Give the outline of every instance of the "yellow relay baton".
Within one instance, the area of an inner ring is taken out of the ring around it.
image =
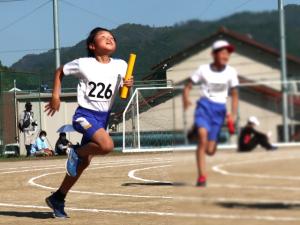
[[[132,76],[135,63],[136,57],[136,55],[134,54],[130,54],[129,61],[128,60],[128,65],[125,77],[125,80],[129,80]],[[128,87],[124,86],[121,89],[120,96],[122,99],[126,99],[128,97],[129,89]]]

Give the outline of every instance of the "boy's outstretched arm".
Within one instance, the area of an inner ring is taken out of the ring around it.
[[[190,105],[192,104],[189,99],[189,94],[193,84],[191,80],[189,80],[186,84],[183,91],[183,100],[184,110],[187,110]]]
[[[45,107],[45,113],[46,111],[48,116],[53,116],[57,110],[58,111],[59,111],[60,105],[60,99],[61,85],[64,74],[63,73],[63,67],[60,67],[55,71],[53,88],[52,97],[50,101]]]
[[[231,112],[232,120],[235,121],[236,121],[238,112],[238,98],[239,100],[238,89],[236,88],[232,88],[231,91],[232,105]]]

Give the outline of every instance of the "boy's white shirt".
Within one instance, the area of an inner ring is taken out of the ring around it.
[[[238,76],[238,72],[232,67],[227,64],[223,71],[217,72],[212,70],[210,64],[206,64],[200,66],[191,76],[190,78],[194,84],[200,83],[200,87],[201,95],[216,103],[226,103],[228,95],[230,89],[235,87],[239,85]]]
[[[83,58],[76,59],[64,65],[63,72],[65,76],[72,75],[78,78],[79,82],[77,88],[77,99],[78,103],[81,107],[97,111],[106,112],[110,110],[111,102],[115,93],[123,83],[118,83],[118,77],[124,78],[126,73],[127,68],[127,64],[124,60],[111,58],[110,62],[106,64],[102,64],[92,57],[87,57]]]

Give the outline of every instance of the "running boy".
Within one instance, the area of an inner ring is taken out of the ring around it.
[[[82,173],[89,165],[94,155],[105,155],[112,151],[114,146],[112,139],[106,131],[108,121],[113,100],[121,85],[132,87],[134,79],[124,80],[127,67],[127,63],[121,59],[116,59],[109,57],[116,51],[116,41],[113,35],[109,30],[102,28],[95,28],[90,33],[86,42],[86,46],[89,57],[76,59],[66,64],[62,67],[56,70],[54,81],[54,86],[51,100],[44,110],[51,116],[60,109],[60,92],[62,80],[64,76],[72,75],[78,78],[77,95],[78,107],[73,118],[73,127],[79,132],[83,134],[81,145],[78,149],[71,149],[68,155],[68,159],[66,165],[67,173],[59,189],[50,196],[46,198],[46,203],[53,211],[55,217],[65,218],[68,217],[64,209],[65,198],[70,189],[76,182]]]
[[[183,92],[183,101],[185,111],[191,104],[189,100],[189,93],[193,84],[200,83],[201,85],[201,98],[198,100],[195,112],[195,126],[198,132],[198,145],[196,154],[198,174],[197,186],[206,186],[206,179],[205,156],[206,154],[211,156],[215,154],[217,147],[218,136],[226,116],[226,102],[229,91],[232,98],[231,120],[235,121],[236,119],[238,102],[238,92],[236,88],[238,84],[238,78],[236,70],[227,64],[231,54],[234,50],[234,46],[230,45],[227,41],[219,40],[212,45],[212,52],[213,62],[210,64],[200,66],[191,76],[189,81],[186,85]]]

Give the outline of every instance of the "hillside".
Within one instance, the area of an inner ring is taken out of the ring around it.
[[[9,70],[9,68],[1,64],[3,63],[0,61],[0,71],[5,71]]]
[[[224,26],[236,32],[250,34],[256,40],[272,47],[279,48],[278,27],[278,11],[256,13],[248,12],[238,13],[216,21],[204,22],[196,20],[180,23],[170,27],[153,27],[135,24],[125,24],[120,26],[113,30],[117,38],[118,46],[118,50],[114,56],[127,59],[129,52],[136,52],[138,56],[137,64],[135,72],[137,79],[140,79],[148,73],[152,65],[190,45],[204,37],[216,31],[220,26]],[[47,83],[52,80],[52,73],[54,69],[54,55],[52,50],[38,55],[33,54],[24,56],[22,59],[12,65],[11,69],[18,71],[23,71],[40,73],[44,82]],[[300,5],[286,5],[287,43],[287,49],[288,53],[300,56],[300,44],[299,40],[300,34]],[[85,51],[84,40],[72,47],[62,48],[62,64],[75,58],[85,56]],[[69,85],[74,87],[74,82],[68,82]]]

